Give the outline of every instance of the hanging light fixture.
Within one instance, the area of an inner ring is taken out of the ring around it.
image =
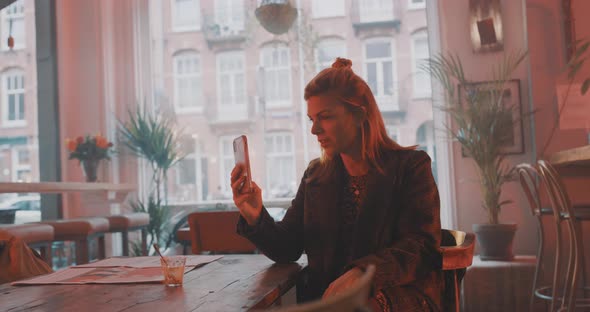
[[[261,4],[255,11],[255,16],[263,27],[265,29],[271,33],[278,35],[286,33],[289,29],[297,16],[297,9],[292,6],[288,0],[262,0]]]

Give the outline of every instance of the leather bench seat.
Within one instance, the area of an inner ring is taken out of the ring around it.
[[[54,229],[52,226],[44,224],[20,224],[18,225],[0,225],[0,239],[8,238],[11,236],[15,236],[24,242],[28,244],[32,243],[45,242],[49,242],[54,240]]]
[[[132,213],[128,214],[108,216],[106,217],[109,223],[109,228],[110,232],[116,232],[125,230],[144,226],[148,226],[150,221],[149,214],[145,213]]]
[[[107,219],[99,217],[91,217],[87,218],[68,219],[60,220],[55,220],[38,222],[41,224],[47,224],[53,226],[55,233],[55,240],[61,241],[71,239],[72,237],[89,236],[94,234],[108,232],[109,230],[109,223]]]

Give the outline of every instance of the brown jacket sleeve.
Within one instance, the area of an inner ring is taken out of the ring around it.
[[[244,218],[240,216],[237,227],[237,232],[248,239],[257,246],[259,250],[272,260],[279,263],[296,261],[302,254],[304,246],[303,220],[304,208],[304,197],[306,185],[307,173],[307,169],[302,179],[296,195],[285,215],[282,221],[275,222],[264,207],[259,220],[255,226],[249,226]]]
[[[395,240],[391,246],[384,248],[373,254],[368,255],[353,262],[354,266],[365,268],[371,263],[377,266],[374,282],[374,288],[377,292],[385,287],[389,288],[410,283],[417,279],[427,275],[433,270],[441,267],[442,259],[438,250],[440,243],[440,203],[438,191],[431,171],[430,158],[425,152],[411,153],[416,156],[406,162],[403,178],[403,185],[400,194],[401,198],[399,226],[396,234],[399,239]]]

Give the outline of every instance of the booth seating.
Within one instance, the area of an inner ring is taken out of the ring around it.
[[[91,217],[87,218],[82,218],[58,220],[44,221],[37,223],[51,225],[54,229],[54,241],[71,241],[75,242],[76,252],[76,264],[86,264],[90,261],[89,245],[92,240],[96,239],[98,243],[98,259],[104,259],[106,255],[105,252],[105,245],[104,234],[109,232],[109,222],[106,218],[98,217]]]
[[[116,215],[106,217],[109,223],[109,233],[122,233],[122,243],[123,245],[122,250],[123,256],[129,256],[129,231],[141,231],[141,241],[142,255],[147,257],[147,230],[150,220],[149,214],[145,213],[132,213],[128,214]]]
[[[54,240],[54,229],[51,225],[41,224],[30,223],[32,224],[8,225],[0,225],[0,240],[6,239],[7,240],[13,236],[18,238],[32,248],[38,248],[42,257],[51,268],[52,264],[51,245]]]

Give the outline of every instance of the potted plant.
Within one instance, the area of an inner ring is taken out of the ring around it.
[[[149,246],[156,242],[163,247],[170,237],[169,210],[167,203],[167,171],[185,157],[178,150],[178,139],[179,135],[176,131],[172,120],[167,118],[138,109],[136,112],[129,112],[129,120],[125,123],[119,122],[119,134],[123,143],[134,155],[147,161],[152,171],[152,183],[150,193],[146,201],[141,201],[131,204],[135,212],[145,212],[149,214],[150,220],[148,231],[150,238]],[[134,251],[141,250],[136,246],[131,246]]]
[[[516,123],[521,123],[528,114],[512,114],[518,108],[505,104],[505,87],[515,70],[527,56],[527,52],[519,52],[505,56],[501,62],[492,68],[492,76],[489,83],[485,84],[476,83],[466,77],[460,57],[453,55],[439,55],[431,59],[422,67],[442,84],[446,104],[440,108],[449,115],[451,121],[444,126],[453,140],[459,142],[465,155],[472,159],[477,168],[482,199],[482,205],[487,214],[488,224],[474,224],[473,228],[481,248],[480,253],[481,260],[509,260],[513,258],[512,245],[514,234],[517,228],[517,224],[500,224],[499,219],[501,207],[513,201],[501,199],[502,186],[513,177],[514,167],[508,163],[502,150],[513,140],[513,128]],[[515,120],[514,115],[518,116]]]
[[[83,170],[87,182],[97,182],[97,171],[101,160],[105,159],[110,160],[111,149],[114,143],[108,141],[105,137],[100,134],[98,134],[94,136],[87,135],[85,136],[79,136],[75,139],[66,138],[65,141],[66,147],[69,152],[69,159],[78,159]]]

